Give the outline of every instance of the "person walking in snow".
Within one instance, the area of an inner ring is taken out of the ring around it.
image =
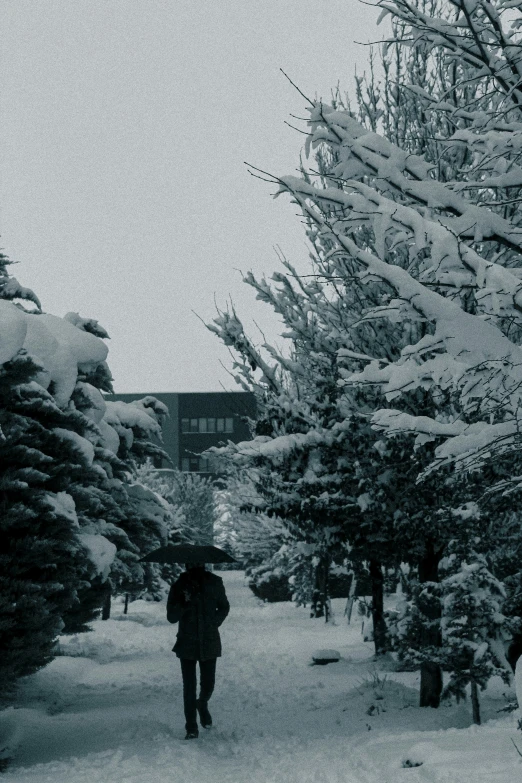
[[[197,738],[199,734],[197,720],[198,712],[201,725],[205,728],[210,728],[212,720],[208,707],[208,702],[213,692],[215,683],[216,662],[222,651],[219,629],[229,612],[230,607],[226,594],[222,579],[205,568],[205,563],[188,563],[185,570],[170,588],[167,604],[167,618],[170,623],[179,623],[177,639],[173,649],[180,661],[183,681],[183,693],[186,735],[186,739]],[[199,698],[196,698],[197,683],[196,678],[196,666],[199,661],[200,687]]]

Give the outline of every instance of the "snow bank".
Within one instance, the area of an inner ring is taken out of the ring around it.
[[[20,708],[15,708],[11,706],[0,711],[0,771],[2,770],[2,766],[12,759],[16,754],[16,752],[23,741],[29,725],[40,723],[42,718],[42,712],[34,709]]]
[[[440,760],[441,756],[441,752],[438,746],[432,742],[419,742],[412,746],[403,756],[401,760],[401,766],[405,768],[420,766],[427,762],[435,760]]]

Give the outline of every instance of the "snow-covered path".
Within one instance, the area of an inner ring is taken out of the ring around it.
[[[244,585],[242,572],[223,572],[232,610],[222,629],[224,655],[218,662],[216,690],[210,706],[215,726],[209,731],[201,730],[199,740],[185,742],[179,662],[171,651],[177,629],[166,622],[164,604],[133,603],[126,618],[117,604],[111,621],[96,623],[94,633],[63,638],[63,655],[22,685],[21,708],[3,716],[21,729],[17,753],[4,778],[8,783],[173,783],[266,783],[276,781],[283,783],[396,783],[419,780],[485,783],[510,783],[522,770],[511,740],[520,737],[513,715],[479,728],[471,727],[468,705],[430,710],[417,709],[416,674],[375,671],[371,645],[363,643],[358,620],[348,628],[342,615],[343,601],[334,602],[337,626],[310,619],[307,611],[288,604],[262,605]],[[309,665],[312,651],[326,647],[340,650],[342,661],[323,667]],[[486,720],[506,703],[498,686],[483,703]],[[414,768],[402,768],[405,760],[423,764]]]

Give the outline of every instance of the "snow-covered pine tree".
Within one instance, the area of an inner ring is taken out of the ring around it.
[[[158,580],[160,571],[155,565],[139,563],[140,557],[166,542],[172,523],[172,509],[160,493],[148,486],[143,467],[147,462],[159,456],[165,459],[166,455],[161,446],[161,422],[168,413],[167,407],[153,397],[147,396],[132,403],[103,401],[103,417],[98,423],[102,436],[101,448],[98,457],[99,463],[108,479],[106,486],[112,511],[110,525],[106,528],[107,518],[102,523],[101,530],[106,529],[108,537],[116,544],[117,550],[110,574],[110,592],[105,595],[105,619],[110,615],[110,595],[126,594],[132,598],[142,594],[158,599],[163,595],[162,587]],[[104,449],[103,435],[110,430]]]
[[[185,540],[197,545],[212,545],[214,540],[214,527],[216,516],[216,506],[215,489],[211,479],[187,472],[175,471],[170,475],[171,489],[167,496],[169,502],[183,518],[183,525],[181,529],[182,536]]]
[[[426,111],[449,117],[456,130],[447,141],[447,156],[465,151],[470,164],[462,167],[456,180],[439,180],[437,166],[420,156],[406,155],[404,150],[375,133],[369,133],[350,115],[316,101],[313,107],[311,142],[335,147],[338,158],[330,187],[320,188],[297,178],[285,179],[281,187],[296,197],[321,237],[354,258],[359,279],[384,282],[390,294],[367,316],[417,319],[426,332],[401,350],[400,357],[386,363],[379,357],[359,374],[349,374],[349,382],[379,384],[390,399],[419,387],[449,393],[461,416],[450,422],[436,417],[409,417],[402,411],[386,410],[374,416],[374,423],[390,432],[415,432],[421,440],[452,437],[437,453],[439,463],[457,460],[464,466],[487,455],[516,447],[520,319],[518,309],[520,241],[516,205],[520,186],[517,161],[512,142],[518,130],[518,65],[512,61],[518,38],[518,4],[507,9],[503,2],[466,4],[459,1],[440,8],[440,16],[430,17],[417,4],[386,2],[380,4],[401,19],[421,56],[438,49],[457,86],[465,82],[474,86],[473,102],[468,105],[417,91],[425,103]],[[377,239],[376,253],[365,247],[363,228]],[[400,271],[396,264],[402,247],[410,261],[408,270]],[[332,254],[331,274],[344,275]],[[476,40],[483,34],[484,46],[477,49]]]
[[[150,394],[141,399],[128,403],[121,401],[107,401],[103,419],[104,424],[112,427],[118,435],[120,440],[117,452],[118,457],[130,467],[134,472],[149,459],[153,462],[155,458],[170,461],[169,457],[161,446],[162,434],[162,422],[169,415],[168,408]]]
[[[51,660],[57,636],[64,626],[63,618],[77,599],[79,590],[95,577],[97,570],[89,544],[81,535],[72,489],[91,468],[94,449],[89,439],[94,435],[89,422],[73,410],[62,410],[44,385],[50,379],[45,364],[28,356],[26,346],[52,345],[51,333],[43,335],[39,328],[44,322],[37,297],[8,275],[8,259],[0,256],[0,321],[2,328],[2,347],[0,351],[0,479],[1,499],[0,537],[2,541],[0,552],[0,645],[3,651],[0,666],[0,689],[2,699],[8,697],[18,678],[36,671]],[[31,311],[24,308],[23,303],[30,301],[37,307]],[[60,391],[60,377],[56,376],[56,387]],[[109,562],[111,553],[109,544],[106,551]]]
[[[237,356],[237,380],[256,394],[258,417],[253,430],[257,436],[252,443],[226,447],[215,452],[222,457],[227,454],[238,466],[249,469],[251,480],[258,495],[263,498],[263,509],[268,515],[283,519],[291,535],[315,544],[319,559],[317,571],[324,571],[319,564],[328,556],[325,545],[325,535],[335,537],[334,525],[325,513],[323,501],[316,502],[311,485],[316,479],[312,468],[306,472],[306,463],[314,448],[306,443],[306,434],[331,405],[331,391],[326,387],[331,380],[323,366],[323,372],[317,372],[315,387],[308,383],[308,376],[295,354],[283,364],[270,347],[266,346],[268,357],[264,357],[248,338],[234,310],[228,313],[220,313],[210,328],[228,345],[233,348]],[[285,308],[288,315],[291,309],[290,301],[297,305],[293,322],[294,328],[302,317],[299,294],[290,285],[279,301],[271,295],[270,287],[265,286],[265,296],[271,297],[271,305]],[[327,598],[324,588],[317,605],[326,606]],[[332,357],[322,356],[317,360],[325,365]],[[321,404],[317,402],[319,384],[323,394]],[[308,489],[306,508],[301,502],[302,497]],[[308,334],[315,329],[312,322],[307,328]],[[251,284],[256,285],[254,278],[248,277]],[[298,343],[294,348],[296,354],[300,348]],[[259,367],[261,378],[255,376]],[[308,485],[302,478],[306,474]]]
[[[137,470],[136,479],[142,484],[162,498],[167,507],[169,516],[166,520],[168,542],[173,544],[188,543],[199,545],[212,544],[214,540],[214,527],[217,515],[216,489],[211,479],[179,470],[170,470],[166,473],[157,472],[150,461]],[[159,568],[160,577],[169,584],[180,574],[180,567],[166,565]]]
[[[383,596],[382,564],[395,567],[401,559],[414,560],[431,576],[448,537],[435,499],[442,496],[436,477],[430,492],[419,493],[414,480],[431,453],[412,460],[412,445],[409,438],[385,444],[371,428],[367,416],[381,401],[373,390],[358,392],[344,400],[337,385],[341,375],[337,356],[360,361],[376,342],[397,352],[398,328],[387,334],[385,327],[358,323],[364,314],[364,292],[354,291],[355,285],[300,277],[288,263],[284,264],[287,274],[274,274],[274,286],[248,275],[246,281],[253,286],[259,298],[268,303],[283,320],[286,336],[292,340],[293,352],[290,360],[267,345],[268,359],[249,341],[235,312],[221,313],[211,328],[238,353],[237,379],[257,394],[260,417],[255,429],[260,434],[254,443],[225,448],[234,459],[257,467],[260,494],[270,497],[270,510],[294,525],[294,534],[308,545],[314,541],[319,554],[317,574],[326,572],[320,565],[328,547],[337,547],[336,534],[349,540],[354,558],[369,561],[374,583],[375,640],[378,651],[384,649]],[[431,403],[417,393],[410,403],[412,411]],[[399,541],[408,541],[408,551],[399,553]],[[312,274],[322,264],[320,248]],[[444,505],[449,502],[449,488],[444,488]],[[322,537],[325,533],[329,538],[326,549]],[[252,368],[261,368],[260,380]],[[271,432],[273,439],[264,443]]]
[[[187,523],[182,506],[173,505],[169,500],[173,481],[172,477],[173,471],[164,472],[155,468],[151,459],[147,458],[146,462],[138,466],[135,477],[138,483],[152,492],[159,498],[169,514],[165,517],[166,533],[166,542],[172,544],[190,543],[191,539],[187,529]],[[165,586],[169,585],[178,577],[182,570],[182,566],[175,564],[150,564],[150,571],[158,585],[159,591],[164,590]]]
[[[365,293],[366,305],[361,321],[386,324],[385,334],[394,336],[389,324],[399,327],[399,339],[390,353],[377,338],[365,352],[348,347],[346,375],[350,401],[354,384],[362,388],[379,388],[388,399],[400,399],[401,410],[382,410],[373,416],[373,424],[391,434],[415,432],[417,448],[440,437],[459,436],[438,451],[439,464],[449,463],[460,456],[462,465],[484,454],[489,461],[492,442],[497,452],[515,446],[519,357],[514,349],[520,330],[516,299],[520,284],[512,269],[519,264],[518,216],[512,211],[518,195],[517,163],[509,142],[517,126],[517,89],[515,68],[512,52],[518,29],[502,3],[444,6],[382,2],[401,22],[398,44],[412,33],[419,62],[435,50],[442,73],[449,75],[442,101],[433,97],[438,93],[413,84],[411,94],[420,98],[424,117],[436,118],[430,127],[450,127],[451,139],[435,138],[435,147],[447,144],[444,158],[452,163],[448,166],[430,158],[429,149],[413,156],[402,138],[398,145],[362,125],[350,112],[312,101],[310,143],[320,147],[329,166],[328,177],[307,172],[300,178],[273,179],[296,199],[312,229],[312,240],[324,251],[318,271],[346,292],[363,286],[379,295],[374,303]],[[417,404],[427,392],[436,404],[427,410]],[[478,31],[484,32],[488,42],[480,52],[476,46]],[[354,372],[354,359],[361,363]],[[514,187],[508,195],[502,189]],[[438,550],[431,541],[432,554]]]
[[[64,630],[86,630],[89,622],[96,617],[105,594],[110,566],[120,578],[143,579],[143,567],[137,565],[141,546],[145,549],[162,540],[163,528],[158,515],[149,514],[150,521],[143,523],[142,498],[129,479],[129,467],[116,456],[120,446],[119,434],[105,419],[106,405],[100,391],[111,391],[111,376],[105,361],[107,349],[102,340],[107,334],[94,319],[83,319],[76,313],[68,313],[63,319],[41,313],[39,302],[33,292],[20,286],[7,272],[8,261],[2,255],[0,267],[0,317],[2,325],[2,345],[0,364],[9,370],[6,383],[10,383],[11,366],[7,362],[32,361],[32,378],[28,373],[19,389],[15,382],[11,389],[13,400],[5,399],[6,416],[14,404],[19,415],[29,418],[28,429],[36,427],[43,440],[40,447],[47,465],[46,471],[29,471],[31,455],[39,462],[38,448],[29,453],[24,471],[52,497],[54,492],[61,500],[54,511],[64,514],[83,559],[70,600],[62,605],[60,625]],[[144,451],[139,439],[147,429],[150,434],[159,432],[160,402],[145,399],[141,411],[134,406],[131,417],[138,436],[135,451]],[[134,433],[128,428],[125,448],[129,450]],[[24,301],[31,301],[37,307],[31,311],[21,306]],[[16,427],[9,433],[15,444],[18,431]],[[54,450],[50,459],[46,458],[46,449]],[[3,446],[11,448],[13,444],[6,441]],[[8,464],[6,481],[10,481]],[[52,566],[46,563],[47,574]]]
[[[15,357],[0,368],[0,425],[2,432],[0,447],[0,481],[1,495],[0,536],[2,543],[0,554],[0,646],[2,650],[0,665],[0,691],[2,699],[8,696],[18,678],[36,671],[51,660],[56,639],[63,626],[62,618],[75,602],[78,589],[93,576],[94,568],[82,544],[73,498],[63,488],[63,478],[74,468],[84,469],[89,466],[79,453],[53,432],[52,426],[68,426],[67,416],[56,405],[52,397],[33,380],[40,369],[25,355]]]
[[[245,566],[239,559],[237,549],[237,542],[236,521],[239,511],[229,490],[224,488],[216,489],[215,494],[216,514],[214,526],[214,541],[216,546],[224,551],[236,560],[236,563],[222,564],[221,569],[232,570],[237,570],[241,569]]]
[[[342,560],[346,555],[343,542],[349,537],[363,543],[362,528],[372,529],[371,514],[361,518],[362,505],[365,511],[371,504],[371,493],[381,495],[379,504],[375,504],[373,522],[380,531],[373,536],[371,560],[385,555],[385,540],[381,502],[386,492],[385,481],[375,482],[379,452],[371,449],[376,438],[363,417],[344,425],[346,413],[339,410],[337,403],[339,397],[337,359],[337,351],[342,341],[342,315],[331,304],[324,286],[314,282],[305,284],[290,266],[286,265],[289,275],[276,274],[274,289],[265,280],[258,282],[250,275],[247,280],[255,289],[259,297],[271,305],[282,318],[293,346],[291,359],[286,358],[269,346],[264,346],[269,355],[266,359],[247,337],[236,313],[221,313],[211,328],[238,353],[239,379],[256,394],[259,419],[254,427],[258,435],[254,442],[217,450],[222,456],[226,453],[237,463],[251,466],[259,496],[264,497],[265,511],[284,520],[291,537],[307,546],[309,562],[315,561],[315,577],[307,592],[315,591],[314,616],[323,614],[328,601],[327,584],[328,565],[335,555]],[[363,466],[365,461],[372,465],[373,473],[365,485]],[[328,311],[337,314],[336,330],[328,321]],[[384,646],[383,635],[376,634],[376,645]],[[256,379],[254,366],[262,369],[262,377]],[[382,603],[382,593],[375,605],[378,611]],[[304,572],[310,571],[303,561]],[[381,573],[377,565],[373,571]]]
[[[512,682],[512,674],[506,659],[504,649],[505,640],[510,637],[512,623],[501,613],[506,593],[501,582],[490,572],[484,557],[477,555],[472,562],[461,562],[458,570],[444,578],[441,583],[442,619],[442,646],[439,654],[442,667],[451,675],[444,691],[447,696],[455,696],[458,700],[466,696],[466,687],[470,685],[474,723],[480,724],[479,689],[484,690],[492,676],[498,675],[507,683]]]
[[[345,353],[345,360],[364,359],[379,343],[384,356],[388,358],[396,354],[403,343],[399,329],[392,330],[389,324],[363,322],[366,310],[381,303],[382,285],[357,286],[356,269],[350,278],[348,271],[350,259],[345,257],[345,276],[352,284],[343,288],[342,279],[329,275],[327,261],[316,259],[316,265],[304,283],[289,265],[285,263],[287,274],[274,275],[274,281],[280,284],[280,292],[274,291],[266,281],[256,281],[251,274],[246,279],[255,288],[259,298],[269,303],[283,319],[294,345],[293,361],[285,361],[269,346],[270,355],[287,371],[294,374],[292,391],[295,391],[297,377],[301,388],[301,397],[305,398],[310,388],[318,398],[317,390],[321,382],[326,392],[323,399],[336,398],[336,353]],[[434,145],[426,128],[426,117],[413,89],[430,87],[434,77],[426,65],[426,58],[414,54],[406,64],[396,49],[392,65],[390,56],[384,58],[384,69],[388,77],[384,92],[386,97],[379,96],[374,80],[364,91],[359,80],[357,106],[361,119],[374,130],[379,118],[394,138],[408,133],[410,146]],[[243,332],[237,317],[232,313],[220,317],[215,324],[225,341],[243,355],[243,363],[237,366],[248,388],[252,388],[251,370],[256,366],[262,368],[266,387],[258,400],[258,408],[267,407],[267,395],[277,393],[278,367],[268,369]],[[270,426],[258,431],[268,435],[272,424],[282,419],[288,429],[291,403],[287,396],[282,400],[283,414],[266,416]],[[382,604],[382,567],[374,559],[370,565],[376,581],[376,604]],[[320,172],[325,173],[336,158],[332,150],[322,159],[321,148],[316,152]],[[401,69],[413,72],[415,85],[409,93],[402,89]],[[427,544],[426,559],[431,561],[442,548],[430,540]],[[323,256],[334,246],[316,245],[314,231],[310,230],[309,235],[315,245],[316,255]],[[312,358],[314,381],[305,381],[305,366]],[[365,414],[377,405],[375,400],[367,399],[363,401]],[[338,280],[342,289],[342,307],[331,304],[339,297]],[[423,520],[421,529],[426,530],[426,510],[417,515]],[[362,491],[361,499],[366,511],[370,503]],[[388,89],[390,77],[395,80],[393,90]],[[299,362],[299,352],[306,357],[306,362]],[[367,451],[373,447],[374,436],[367,445]],[[382,508],[375,503],[375,509],[382,516]],[[362,407],[351,403],[352,412]],[[353,323],[357,323],[357,334],[353,335]],[[296,427],[298,432],[302,431],[302,421]],[[439,157],[437,148],[431,156]],[[376,620],[375,625],[382,628],[382,623]],[[304,307],[298,300],[306,300]],[[320,566],[317,573],[325,571]],[[381,475],[387,473],[381,467]],[[374,545],[371,553],[377,553]],[[373,479],[367,483],[374,486]],[[327,288],[330,295],[324,296]]]

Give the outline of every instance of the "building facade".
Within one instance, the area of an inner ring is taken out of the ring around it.
[[[147,393],[117,394],[111,395],[107,400],[119,400],[130,402],[141,399],[150,393],[169,409],[169,418],[163,423],[163,441],[162,446],[172,461],[172,465],[165,463],[156,467],[163,468],[173,467],[183,471],[210,474],[215,472],[214,466],[200,453],[213,446],[217,446],[229,440],[237,443],[251,438],[247,420],[255,416],[255,400],[253,394],[245,392],[160,393],[148,392]]]

